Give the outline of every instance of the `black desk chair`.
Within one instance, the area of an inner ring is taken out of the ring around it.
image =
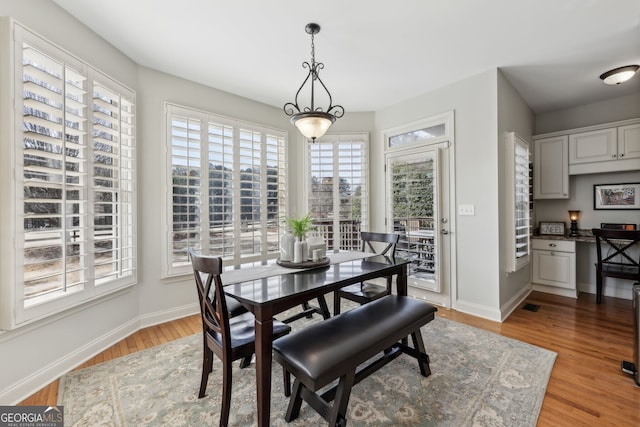
[[[213,353],[221,359],[223,366],[222,371],[223,379],[220,426],[227,426],[230,411],[232,378],[232,362],[239,359],[243,359],[243,366],[246,360],[250,360],[255,351],[255,332],[254,325],[255,319],[252,313],[246,312],[230,317],[227,301],[234,300],[225,297],[220,276],[222,272],[222,259],[218,257],[211,257],[199,255],[190,247],[189,252],[194,273],[200,306],[203,331],[203,362],[201,382],[198,398],[205,397],[209,373],[213,370]],[[292,330],[289,326],[274,320],[273,325],[273,338],[276,339],[287,334]],[[287,395],[290,388],[289,375],[284,371],[285,391]]]
[[[345,287],[334,292],[334,316],[341,312],[340,299],[343,298],[362,304],[361,305],[378,299],[390,294],[392,290],[392,277],[387,277],[387,285],[383,286],[372,283],[366,282]],[[361,232],[362,250],[364,252],[370,251],[379,255],[385,255],[391,257],[395,257],[396,246],[399,240],[400,235],[395,233],[387,233]],[[387,243],[385,248],[380,252],[376,252],[373,243]]]
[[[602,298],[603,278],[610,277],[631,280],[635,282],[640,281],[640,255],[636,255],[637,259],[633,259],[632,247],[640,251],[640,231],[615,230],[611,229],[599,229],[593,228],[592,233],[596,237],[597,253],[596,276],[597,283],[596,296],[597,305],[601,303]],[[604,243],[608,245],[609,249],[603,248]]]

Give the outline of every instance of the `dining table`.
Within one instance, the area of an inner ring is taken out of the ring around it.
[[[407,295],[407,276],[409,260],[397,257],[390,257],[355,251],[337,251],[327,255],[331,264],[322,267],[303,269],[285,268],[275,264],[262,265],[223,272],[221,276],[224,287],[225,294],[236,299],[255,315],[255,356],[257,407],[258,426],[268,426],[270,421],[272,358],[273,328],[274,316],[308,301],[346,286],[369,280],[397,275],[395,292],[399,295]]]

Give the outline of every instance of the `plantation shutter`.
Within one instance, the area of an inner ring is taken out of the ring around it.
[[[233,146],[234,134],[233,127],[218,123],[211,122],[208,124],[209,132],[208,163],[214,165],[209,172],[209,223],[212,231],[209,235],[209,250],[223,257],[231,257],[234,253],[236,239],[234,231],[233,210],[233,198],[235,190],[233,173],[234,167],[234,150]]]
[[[120,277],[131,275],[134,267],[134,225],[132,221],[133,215],[134,185],[133,175],[134,159],[133,135],[134,130],[133,115],[134,107],[133,103],[105,85],[95,81],[93,87],[93,109],[92,113],[93,131],[93,213],[93,251],[95,259],[95,280],[98,285]]]
[[[327,243],[329,249],[360,250],[360,230],[368,230],[368,205],[367,148],[368,138],[366,134],[356,134],[354,135],[338,135],[326,136],[308,146],[309,181],[308,204],[314,224]]]
[[[192,247],[201,251],[202,228],[200,219],[202,163],[201,154],[201,120],[175,115],[171,119],[171,161],[173,201],[173,214],[170,240],[171,244],[172,258],[176,263],[188,263],[188,248]]]
[[[270,259],[278,257],[280,228],[285,216],[285,150],[286,138],[283,132],[174,105],[167,104],[167,124],[169,152],[170,186],[171,203],[168,208],[171,213],[167,246],[167,276],[189,272],[188,247],[229,260],[228,266]]]
[[[27,43],[23,43],[22,57],[23,103],[22,169],[23,207],[23,296],[25,306],[35,303],[44,296],[83,290],[88,277],[87,254],[87,229],[86,216],[88,194],[83,188],[87,184],[86,97],[86,78],[82,76],[79,64],[66,65],[63,61],[53,59]]]

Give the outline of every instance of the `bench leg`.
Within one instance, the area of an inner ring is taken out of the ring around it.
[[[351,390],[354,383],[355,371],[350,371],[344,376],[340,378],[334,402],[328,421],[330,426],[346,426],[346,412]]]
[[[290,399],[287,411],[284,419],[288,422],[292,421],[298,417],[301,407],[302,401],[302,397],[301,393],[303,387],[301,382],[296,378],[294,382],[293,390]]]
[[[419,329],[411,334],[412,339],[414,348],[418,353],[417,358],[421,374],[427,378],[431,374],[428,356],[427,356],[420,330]]]

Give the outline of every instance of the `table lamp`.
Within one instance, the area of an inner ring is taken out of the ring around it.
[[[577,222],[579,218],[580,211],[578,210],[570,210],[569,213],[571,223],[570,227],[570,231],[569,235],[572,236],[578,236],[578,231]]]

